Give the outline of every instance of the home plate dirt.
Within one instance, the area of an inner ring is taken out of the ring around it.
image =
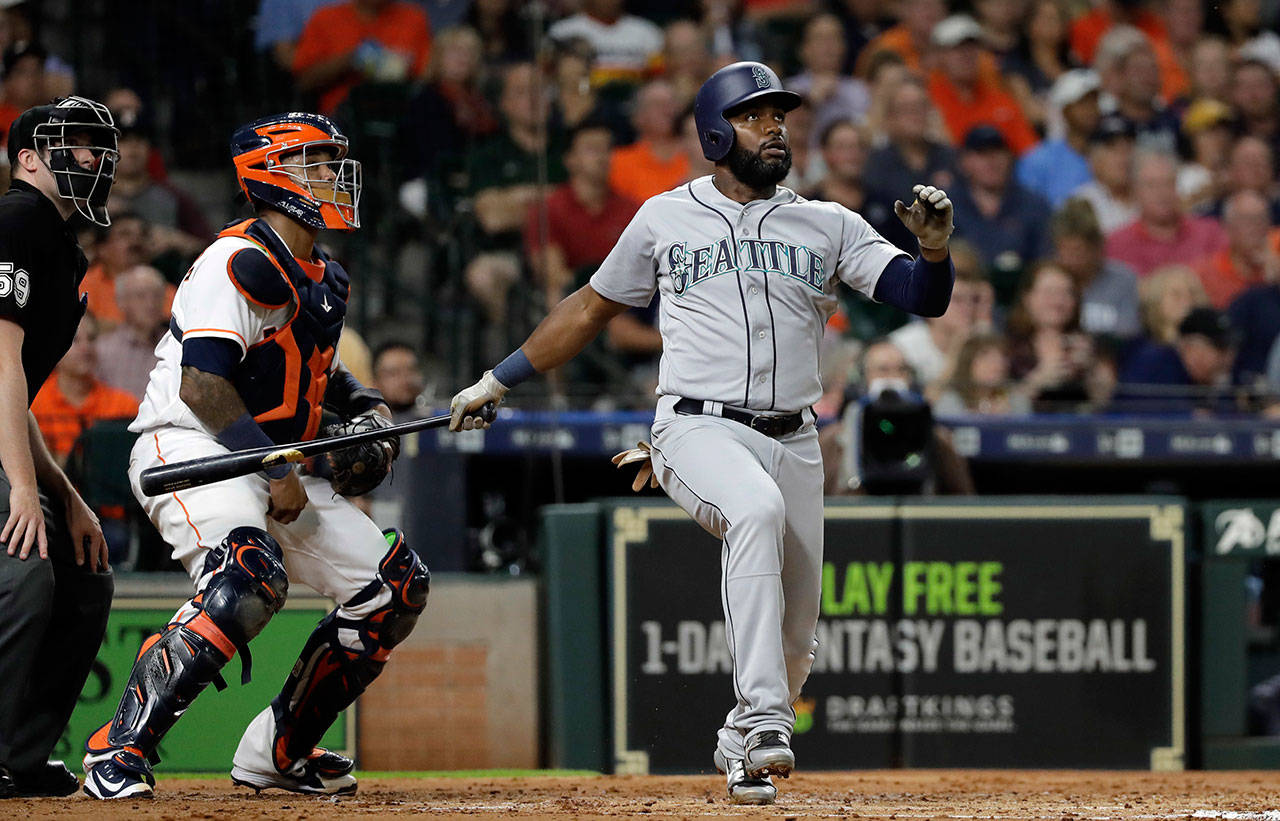
[[[155,799],[97,802],[80,795],[69,799],[10,800],[0,804],[8,818],[92,817],[94,821],[241,817],[283,819],[336,819],[395,813],[434,817],[517,816],[595,818],[642,815],[685,818],[702,816],[831,817],[867,819],[1051,819],[1055,821],[1084,821],[1088,819],[1234,819],[1238,821],[1280,821],[1280,772],[1204,772],[1168,773],[1088,771],[1075,772],[915,770],[799,773],[781,783],[778,803],[771,807],[735,807],[726,802],[721,778],[714,776],[629,776],[458,778],[362,778],[358,795],[342,798],[312,798],[272,791],[257,795],[222,778],[160,780]]]

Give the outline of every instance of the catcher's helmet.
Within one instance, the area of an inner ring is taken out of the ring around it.
[[[361,164],[347,157],[348,139],[329,118],[316,114],[295,112],[261,118],[238,128],[232,135],[231,152],[240,186],[247,197],[280,211],[300,223],[315,229],[329,228],[349,231],[360,226],[358,209],[361,190]],[[332,157],[318,158],[315,154],[320,150],[332,152]],[[325,178],[321,167],[327,167],[332,174]]]
[[[47,155],[47,166],[56,182],[58,195],[72,202],[80,215],[99,225],[111,225],[106,203],[114,181],[118,156],[118,131],[109,110],[102,104],[84,97],[71,96],[25,110],[10,126],[7,151],[11,167],[18,165],[18,155],[22,149],[32,149],[43,158]]]
[[[800,95],[783,89],[782,84],[775,72],[762,63],[745,61],[731,64],[715,72],[700,88],[695,98],[694,109],[695,121],[704,156],[712,162],[721,160],[729,153],[734,141],[734,129],[725,116],[726,112],[747,102],[770,96],[786,112],[799,106],[802,101]]]

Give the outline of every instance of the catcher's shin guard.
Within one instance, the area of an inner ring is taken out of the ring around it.
[[[392,649],[410,634],[426,603],[430,578],[426,566],[406,545],[402,532],[388,529],[384,534],[390,548],[380,564],[377,577],[354,597],[326,616],[311,635],[280,694],[272,702],[276,725],[272,755],[275,765],[282,773],[311,752],[341,711],[351,704],[380,673]]]
[[[153,760],[160,740],[210,681],[221,681],[219,671],[240,648],[247,675],[247,642],[258,634],[283,605],[289,588],[280,548],[275,539],[259,528],[241,527],[231,531],[221,545],[208,554],[198,594],[178,610],[170,624],[144,641],[114,718],[92,735],[86,744],[86,767],[123,749]]]

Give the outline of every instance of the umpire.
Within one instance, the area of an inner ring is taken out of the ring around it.
[[[86,307],[78,288],[88,266],[69,221],[75,213],[102,226],[110,223],[105,204],[115,176],[118,133],[107,107],[82,97],[68,97],[24,111],[11,125],[7,148],[13,183],[0,200],[0,411],[0,611],[0,797],[65,796],[78,790],[78,780],[61,762],[47,760],[68,721],[104,635],[114,588],[100,523],[50,455],[29,409],[30,402],[71,344]]]

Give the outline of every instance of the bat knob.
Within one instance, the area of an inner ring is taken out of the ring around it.
[[[492,423],[496,420],[497,410],[495,403],[491,401],[484,404],[475,414],[486,423]]]

